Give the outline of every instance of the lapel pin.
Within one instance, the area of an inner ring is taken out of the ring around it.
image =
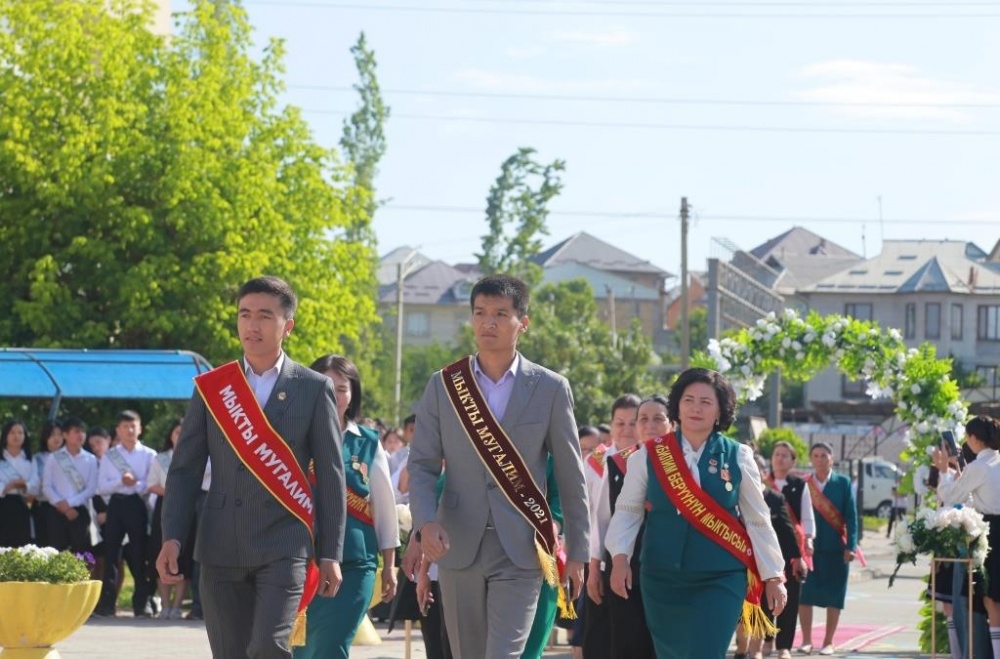
[[[287,396],[285,392],[284,391],[280,391],[277,395],[277,399],[280,401],[284,401],[285,400]]]

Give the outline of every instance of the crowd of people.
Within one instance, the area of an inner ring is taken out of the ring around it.
[[[134,576],[133,614],[179,618],[189,588],[193,599],[189,618],[204,618],[214,657],[348,657],[353,636],[373,603],[412,598],[421,618],[427,657],[541,657],[555,623],[568,628],[577,657],[725,657],[735,636],[737,659],[806,654],[832,655],[852,562],[858,557],[858,518],[850,479],[834,471],[834,448],[820,441],[802,457],[786,442],[776,443],[767,460],[727,434],[736,416],[736,394],[725,376],[697,367],[682,372],[668,392],[622,393],[609,408],[609,422],[577,427],[569,381],[525,357],[516,346],[529,325],[527,285],[508,275],[490,275],[475,283],[469,300],[477,351],[432,375],[413,414],[398,430],[362,416],[362,382],[356,366],[343,355],[327,354],[305,367],[284,354],[282,343],[292,331],[297,300],[289,284],[272,276],[249,280],[236,298],[242,358],[200,376],[184,418],[170,422],[159,452],[141,443],[142,421],[132,410],[119,413],[112,434],[73,418],[44,427],[33,457],[26,425],[12,420],[3,427],[0,467],[0,545],[44,544],[99,556],[95,574],[105,583],[96,615],[115,615],[122,558]],[[935,456],[942,475],[938,493],[944,501],[998,501],[997,432],[972,424],[966,434],[980,458],[961,475],[947,457]],[[401,557],[397,504],[408,504],[413,528]],[[813,607],[826,609],[824,638],[812,638]],[[991,624],[996,622],[992,580],[984,600]],[[798,477],[794,466],[808,456],[811,473]],[[798,624],[802,642],[792,648]],[[1000,627],[989,627],[996,644]]]

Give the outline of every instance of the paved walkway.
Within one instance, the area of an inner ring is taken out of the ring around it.
[[[925,572],[924,561],[915,566],[904,566],[892,590],[887,588],[887,579],[894,565],[894,553],[884,535],[872,533],[862,542],[870,561],[867,569],[852,568],[852,581],[840,631],[837,637],[840,650],[837,655],[854,659],[904,657],[917,657],[919,633],[916,629],[919,605],[918,596],[923,586],[921,579]],[[132,659],[208,658],[210,653],[202,622],[139,620],[124,616],[113,619],[93,619],[71,637],[57,645],[63,659],[106,659],[116,657]],[[419,629],[413,629],[408,655],[405,631],[398,627],[389,635],[383,623],[377,627],[381,642],[377,645],[355,646],[350,656],[362,659],[422,659],[425,655]],[[572,655],[564,643],[546,651],[546,658],[568,658]],[[817,635],[823,611],[817,611]]]

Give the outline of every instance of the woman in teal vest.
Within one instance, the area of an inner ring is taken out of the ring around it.
[[[613,561],[611,587],[620,597],[634,597],[629,561],[644,512],[648,510],[641,554],[641,596],[658,658],[724,658],[743,609],[748,583],[746,566],[685,518],[664,490],[649,452],[662,440],[673,440],[672,433],[644,445],[629,457],[627,475],[607,532],[606,544]],[[736,399],[731,385],[717,372],[695,367],[682,373],[670,390],[668,416],[676,426],[677,460],[686,463],[694,482],[691,491],[701,501],[711,500],[745,525],[760,578],[765,581],[763,594],[776,614],[784,607],[786,596],[783,584],[784,562],[762,493],[761,478],[750,448],[720,434],[733,423]]]
[[[362,399],[360,376],[354,364],[346,358],[335,355],[327,355],[316,360],[310,368],[330,377],[333,383],[343,436],[343,449],[348,501],[342,567],[343,581],[337,594],[334,598],[315,597],[307,610],[307,637],[305,646],[293,649],[294,659],[347,658],[352,640],[372,601],[379,553],[383,556],[381,592],[382,601],[392,601],[396,588],[395,551],[399,543],[396,510],[387,457],[374,430],[357,425]]]

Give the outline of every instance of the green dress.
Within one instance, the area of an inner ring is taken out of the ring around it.
[[[521,659],[539,659],[542,655],[550,637],[557,613],[557,590],[543,580],[540,591],[538,603],[530,632]],[[554,476],[553,462],[550,454],[548,459],[546,476],[547,480],[547,499],[554,519],[561,527],[563,523],[563,517],[559,495]]]
[[[833,527],[815,507],[816,535],[814,543],[813,571],[802,586],[799,603],[806,605],[844,609],[849,573],[849,564],[844,561],[844,549],[857,549],[857,517],[856,506],[849,478],[832,472],[823,490],[823,494],[840,512],[847,526],[847,546],[843,543],[840,530]]]
[[[678,511],[662,488],[654,469],[655,454],[647,448],[648,487],[647,492],[648,511],[641,555],[641,589],[647,624],[653,638],[656,655],[659,659],[724,659],[742,610],[747,585],[746,568],[738,559],[690,525]],[[698,464],[701,488],[735,517],[742,477],[737,460],[740,444],[715,432],[707,441]],[[723,474],[728,474],[732,487],[727,490]]]
[[[343,560],[341,564],[343,580],[336,596],[332,598],[315,597],[307,609],[307,645],[293,649],[293,659],[308,659],[347,658],[353,638],[370,605],[374,590],[379,551],[375,528],[349,514],[346,520]],[[379,442],[377,434],[369,428],[358,426],[359,434],[347,430],[343,435],[343,452],[345,463],[345,477],[347,486],[366,499],[370,493],[367,474],[371,473]]]

